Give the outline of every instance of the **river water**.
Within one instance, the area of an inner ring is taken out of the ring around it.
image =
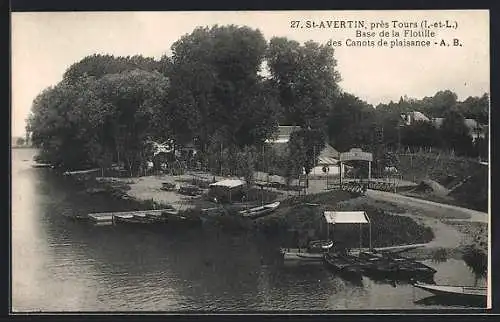
[[[391,285],[363,278],[362,284],[354,284],[337,276],[321,265],[285,265],[280,261],[275,245],[271,245],[266,238],[252,233],[224,232],[216,228],[204,227],[177,230],[166,228],[153,230],[137,227],[95,227],[81,222],[69,220],[67,216],[82,215],[95,211],[124,210],[128,205],[96,196],[84,195],[70,179],[56,175],[49,169],[32,168],[34,149],[14,149],[12,153],[12,310],[16,312],[37,311],[261,311],[317,310],[457,308],[463,305],[416,301],[431,295],[406,284]],[[442,263],[426,263],[438,269],[434,280],[439,284],[475,285],[475,277],[462,261],[450,259]]]

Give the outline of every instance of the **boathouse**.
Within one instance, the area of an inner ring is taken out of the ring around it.
[[[241,200],[244,193],[243,189],[245,185],[245,181],[237,179],[228,179],[224,180],[210,184],[209,186],[209,190],[208,194],[211,199],[216,198],[217,202],[227,203],[231,203],[237,200]]]
[[[371,222],[369,217],[365,211],[325,211],[323,215],[323,220],[321,226],[322,233],[326,236],[327,239],[331,239],[335,242],[340,240],[345,241],[354,241],[359,238],[359,243],[346,243],[346,245],[352,247],[356,244],[361,248],[363,247],[363,226],[367,224],[369,229],[368,240],[369,238],[368,245],[370,249],[372,248],[371,233]],[[359,237],[355,237],[354,230],[355,226],[359,226]]]

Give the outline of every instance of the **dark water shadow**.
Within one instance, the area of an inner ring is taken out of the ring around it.
[[[415,301],[415,304],[429,306],[433,306],[437,305],[444,306],[454,306],[476,308],[487,308],[487,302],[486,298],[470,298],[451,296],[441,296],[435,295],[424,298]]]

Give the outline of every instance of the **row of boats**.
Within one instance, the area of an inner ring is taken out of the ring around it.
[[[390,279],[404,279],[413,280],[432,281],[436,270],[424,264],[408,258],[401,257],[394,253],[386,252],[379,252],[375,250],[358,250],[354,251],[338,250],[333,249],[334,243],[330,240],[326,241],[314,241],[310,243],[307,249],[280,249],[285,261],[318,262],[322,262],[342,276],[349,278],[360,278],[364,275],[375,278]]]
[[[132,213],[116,214],[112,217],[115,224],[157,224],[178,222],[189,222],[194,220],[194,218],[189,218],[180,214],[177,211],[174,210],[170,211],[154,212],[136,213]]]
[[[352,281],[360,280],[363,275],[375,280],[406,281],[410,282],[413,286],[426,291],[432,294],[436,297],[455,298],[468,301],[480,301],[482,304],[487,298],[487,287],[481,287],[457,286],[449,285],[436,285],[434,281],[435,269],[412,259],[403,257],[394,252],[381,252],[374,249],[370,250],[341,251],[335,250],[333,241],[329,240],[317,241],[310,242],[306,250],[298,249],[282,248],[281,252],[286,262],[310,262],[323,263],[341,277]]]
[[[180,223],[201,223],[205,217],[201,216],[186,216],[174,209],[163,209],[161,210],[137,211],[114,212],[108,213],[100,213],[90,214],[86,217],[96,224],[102,225],[125,224],[138,224],[142,225],[147,224]],[[274,203],[268,204],[253,208],[239,211],[239,215],[247,218],[254,219],[267,215],[279,208],[280,202],[276,202]]]

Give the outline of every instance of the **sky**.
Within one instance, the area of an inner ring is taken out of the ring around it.
[[[326,45],[330,39],[340,42],[334,53],[342,80],[339,84],[342,89],[374,105],[395,101],[405,95],[411,98],[420,98],[434,95],[437,91],[449,89],[456,92],[460,101],[470,96],[479,96],[490,91],[489,26],[489,11],[470,11],[272,11],[180,12],[61,12],[13,13],[11,18],[12,132],[13,136],[24,136],[25,120],[29,114],[33,100],[42,90],[59,82],[68,67],[86,56],[97,53],[124,56],[139,54],[159,59],[164,54],[170,55],[170,46],[182,36],[191,33],[197,26],[205,26],[234,24],[259,29],[268,41],[275,36],[288,38],[301,42],[312,40]],[[352,41],[374,39],[377,43],[381,31],[402,31],[414,25],[413,31],[420,31],[423,21],[448,23],[457,28],[426,28],[427,32],[436,31],[436,36],[430,42],[439,42],[443,39],[450,44],[454,38],[459,39],[461,46],[401,47],[392,48],[363,46],[348,46]],[[354,28],[307,28],[306,21],[333,25],[333,21],[363,21],[365,25]],[[375,38],[356,38],[356,29],[366,32],[375,32]],[[389,24],[389,28],[371,28],[375,23]],[[301,28],[292,28],[292,21],[299,21]],[[400,28],[398,22],[408,23]],[[392,21],[398,21],[395,28]]]

